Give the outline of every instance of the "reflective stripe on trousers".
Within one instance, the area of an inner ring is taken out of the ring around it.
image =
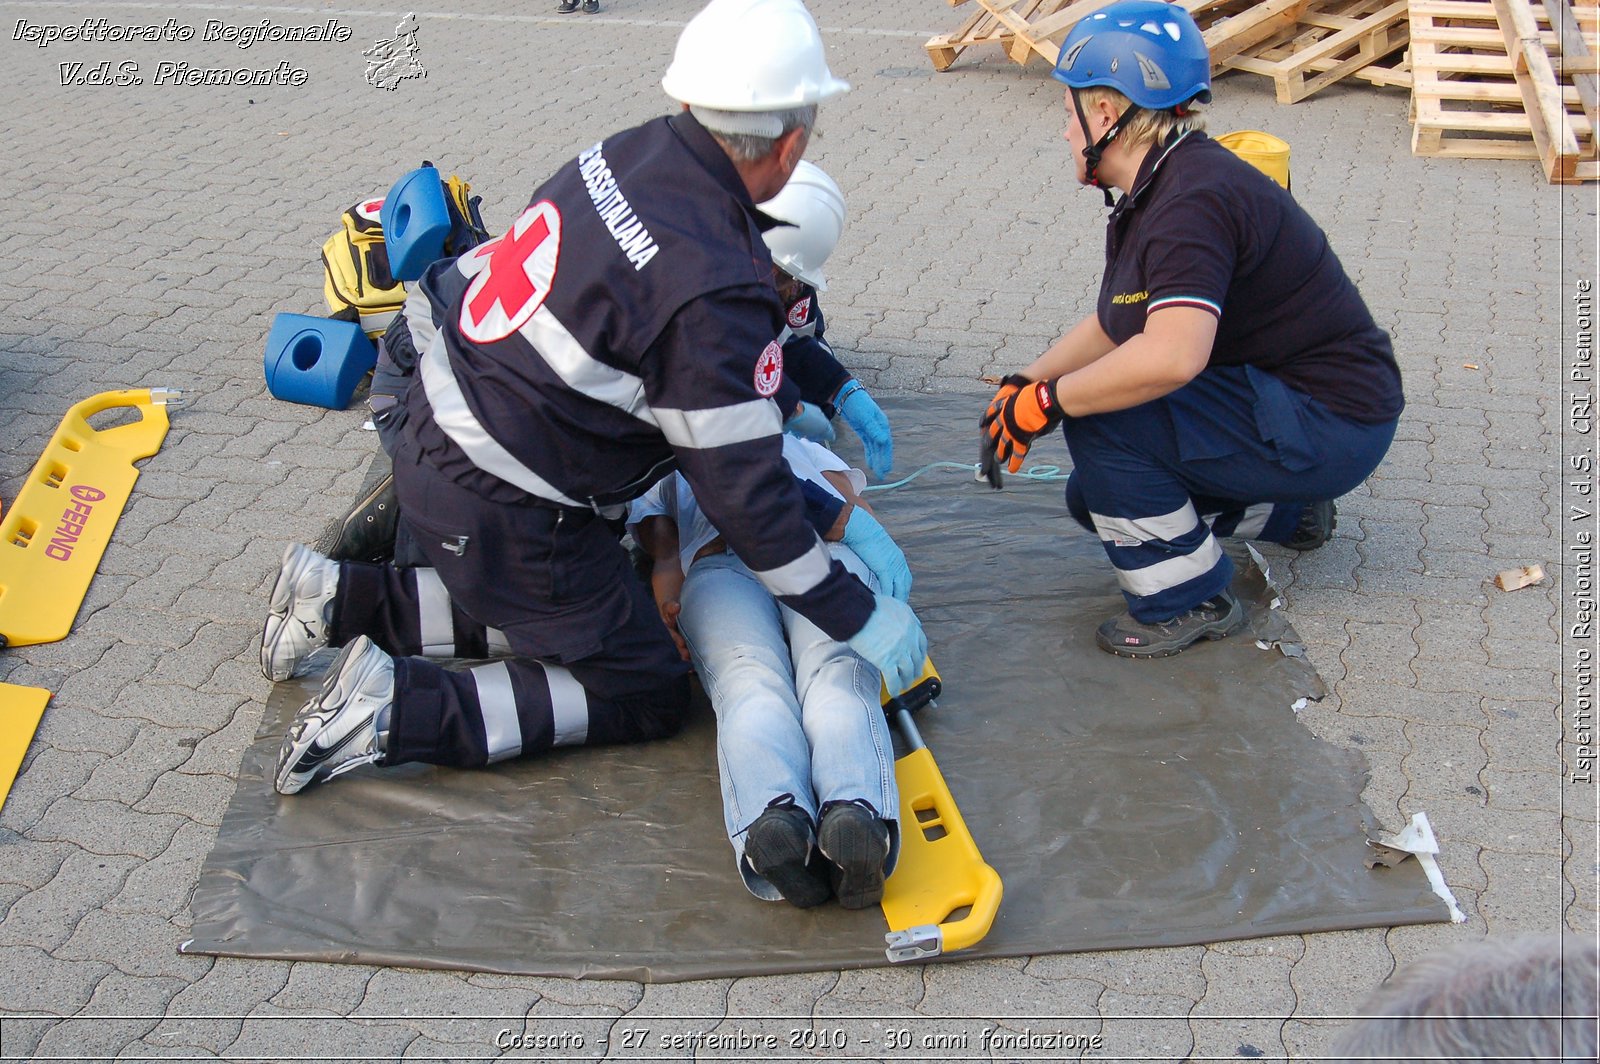
[[[1062,428],[1075,466],[1065,492],[1072,515],[1101,538],[1134,619],[1148,624],[1168,620],[1227,588],[1233,566],[1215,538],[1227,534],[1283,543],[1292,536],[1306,504],[1343,495],[1371,474],[1387,450],[1397,422],[1366,424],[1342,417],[1258,369],[1237,366],[1210,368],[1170,395],[1127,410],[1067,419]]]

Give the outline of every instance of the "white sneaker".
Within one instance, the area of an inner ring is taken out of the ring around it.
[[[305,660],[317,650],[327,645],[333,598],[337,592],[340,573],[339,564],[303,545],[291,544],[285,550],[279,573],[271,595],[270,612],[264,627],[261,646],[261,668],[267,679],[275,681],[287,680],[301,672]]]
[[[275,783],[278,793],[294,794],[315,782],[320,782],[366,764],[382,762],[382,752],[377,749],[376,716],[393,701],[393,659],[363,635],[345,647],[335,661],[319,695],[306,703],[290,726],[280,751]]]

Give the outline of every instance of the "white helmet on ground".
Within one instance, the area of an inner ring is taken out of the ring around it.
[[[818,26],[801,0],[713,0],[686,24],[677,42],[673,60],[661,84],[670,97],[692,106],[738,112],[787,110],[819,102],[848,90],[848,84],[833,77],[827,66]]]
[[[764,233],[764,238],[776,265],[787,273],[821,291],[827,289],[822,267],[836,246],[846,220],[845,200],[839,187],[820,167],[802,160],[789,180],[776,196],[760,205],[760,210],[785,223]]]

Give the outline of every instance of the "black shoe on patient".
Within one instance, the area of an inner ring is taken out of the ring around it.
[[[751,825],[747,831],[744,855],[753,870],[771,883],[788,902],[799,908],[812,908],[829,899],[830,891],[825,862],[818,859],[812,840],[812,825],[809,815],[794,804],[769,806]]]
[[[888,826],[868,804],[858,801],[832,803],[824,808],[819,835],[819,848],[830,864],[830,875],[833,891],[844,909],[862,909],[878,904],[883,896],[890,842]]]

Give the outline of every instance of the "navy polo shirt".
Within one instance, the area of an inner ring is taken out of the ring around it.
[[[1195,306],[1219,317],[1209,366],[1252,365],[1317,400],[1336,414],[1370,424],[1394,419],[1404,407],[1400,376],[1388,334],[1380,329],[1316,223],[1291,195],[1260,171],[1201,132],[1190,132],[1148,152],[1131,192],[1121,198],[1108,223],[1106,268],[1097,308],[1100,325],[1118,345],[1143,331],[1148,313],[1169,306]]]

